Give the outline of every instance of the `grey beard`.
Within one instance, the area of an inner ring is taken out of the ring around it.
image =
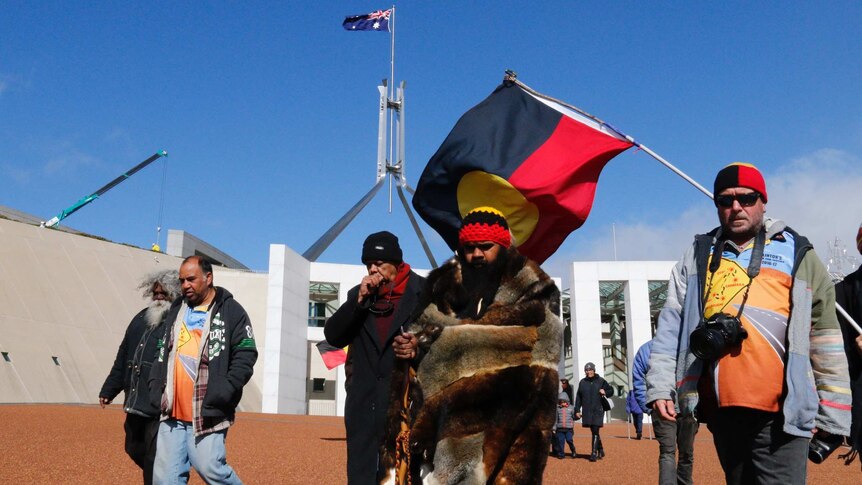
[[[167,311],[170,307],[170,302],[163,300],[154,300],[147,306],[146,315],[147,325],[150,329],[154,328],[160,324]]]

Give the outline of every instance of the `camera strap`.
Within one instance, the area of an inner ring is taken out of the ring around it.
[[[762,227],[755,237],[753,249],[747,270],[749,281],[746,285],[742,303],[736,316],[738,318],[742,315],[744,307],[748,297],[750,287],[755,277],[759,275],[765,248],[766,232],[765,227]],[[705,307],[707,295],[712,286],[712,280],[715,273],[718,269],[720,265],[724,248],[728,240],[723,238],[715,242],[709,266],[710,277],[708,288],[703,297],[703,306]]]

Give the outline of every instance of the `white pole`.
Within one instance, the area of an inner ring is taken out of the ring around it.
[[[614,261],[617,261],[617,249],[616,240],[615,223],[612,224],[613,238],[614,259]]]
[[[395,52],[395,5],[393,5],[391,11],[390,19],[389,23],[391,36],[390,37],[391,50],[390,54],[391,66],[391,93],[390,97],[394,99],[395,87],[395,66],[394,62]]]
[[[625,137],[631,142],[674,172],[710,198],[710,200],[714,198],[712,193],[684,173],[647,147],[638,143],[631,137],[626,135]]]
[[[389,205],[388,209],[390,214],[392,213],[392,174],[388,171],[388,167],[393,163],[394,155],[394,115],[393,110],[389,106],[390,101],[394,99],[395,87],[395,66],[394,62],[395,52],[395,6],[393,4],[388,24],[390,31],[390,54],[391,74],[389,90],[387,97],[387,108],[389,111],[389,158],[387,162],[387,170],[389,189]]]
[[[517,74],[511,71],[506,71],[504,81],[513,82],[530,93],[544,99],[560,104],[577,112],[582,115],[587,117],[598,123],[602,126],[624,138],[647,153],[709,197],[713,199],[713,194],[684,173],[647,147],[642,145],[635,141],[633,137],[622,133],[600,119],[584,111],[577,107],[546,95],[537,92],[517,79]]]

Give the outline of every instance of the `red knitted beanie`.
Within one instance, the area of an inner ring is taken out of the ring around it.
[[[505,248],[511,247],[511,237],[508,225],[501,212],[491,207],[480,207],[470,211],[463,219],[461,228],[459,232],[459,244],[463,245],[467,243],[472,243],[486,241],[494,242]]]

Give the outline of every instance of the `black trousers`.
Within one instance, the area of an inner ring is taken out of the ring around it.
[[[160,422],[158,417],[150,418],[127,413],[124,425],[125,435],[125,451],[134,462],[142,469],[144,484],[151,485],[153,476],[153,466],[156,454],[156,449],[158,430]]]
[[[726,483],[732,485],[765,484],[802,485],[806,484],[807,466],[807,457],[809,438],[792,436],[783,431],[783,417],[780,413],[773,413],[736,407],[719,409],[709,421],[708,428],[712,432],[715,446],[721,465],[725,473]]]

